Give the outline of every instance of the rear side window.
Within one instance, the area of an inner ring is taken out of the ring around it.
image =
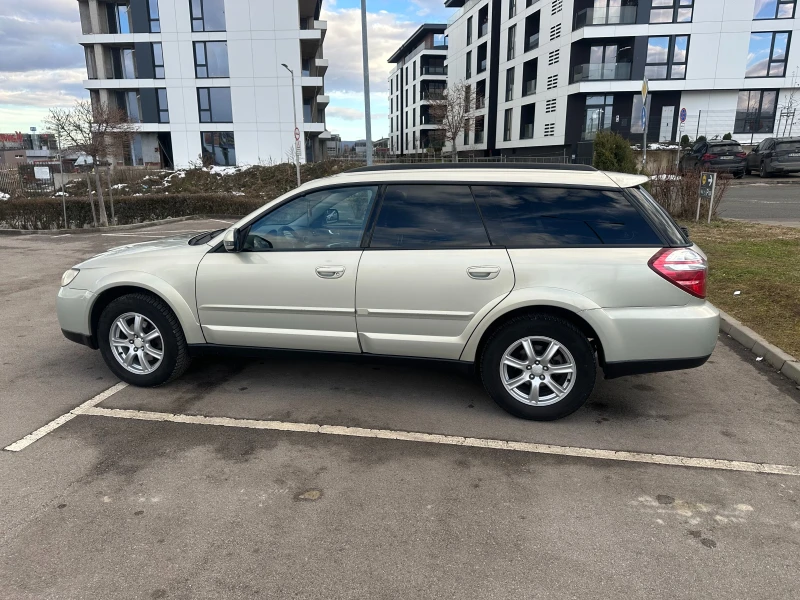
[[[624,245],[661,245],[661,241],[651,227],[621,192],[572,188],[520,186],[473,186],[472,189],[486,223],[493,244],[514,247],[536,247],[609,244]]]
[[[656,226],[670,246],[684,246],[690,243],[673,219],[662,206],[658,204],[652,196],[648,193],[646,189],[640,186],[636,188],[629,188],[627,191],[632,194],[638,203],[640,208]]]
[[[386,190],[370,244],[370,248],[465,248],[490,246],[487,234],[468,186],[444,185],[389,185]]]
[[[776,150],[781,151],[793,151],[797,152],[800,151],[800,141],[796,140],[792,140],[788,141],[778,141],[776,145]]]

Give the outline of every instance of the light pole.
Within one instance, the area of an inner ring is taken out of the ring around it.
[[[295,154],[295,160],[297,183],[298,188],[301,184],[301,180],[299,160],[299,130],[297,126],[296,107],[295,87],[294,80],[294,72],[284,63],[281,64],[291,74],[292,98],[293,102],[292,103],[294,123],[295,147],[294,156]]]
[[[373,152],[371,134],[371,116],[370,99],[369,76],[368,46],[367,35],[367,23],[366,0],[361,0],[361,18],[362,40],[363,68],[364,90],[366,137],[366,165],[370,167],[373,163]]]

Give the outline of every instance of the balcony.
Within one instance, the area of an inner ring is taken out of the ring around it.
[[[523,94],[522,92],[523,97],[526,96],[532,95],[536,93],[536,79],[523,82]]]
[[[317,105],[318,108],[321,109],[325,108],[329,103],[331,98],[327,95],[317,95],[316,99]]]
[[[437,119],[433,116],[429,114],[420,114],[420,125],[425,125],[429,126],[436,125],[440,125],[442,120]]]
[[[576,14],[573,30],[577,30],[587,26],[610,25],[635,24],[637,16],[637,6],[622,6],[620,7],[588,8],[583,10]]]
[[[587,81],[631,80],[631,63],[625,62],[620,63],[608,63],[584,64],[575,66],[573,73],[572,83],[577,83]]]
[[[328,59],[314,59],[314,64],[316,68],[316,72],[318,76],[324,76],[328,68],[329,64]]]
[[[433,89],[429,90],[423,89],[420,93],[420,100],[440,100],[444,99],[444,88],[440,89]]]
[[[525,41],[525,45],[524,50],[526,52],[539,48],[539,33],[536,33],[527,37]]]
[[[421,75],[436,75],[447,76],[447,66],[429,66],[425,65],[421,67]]]

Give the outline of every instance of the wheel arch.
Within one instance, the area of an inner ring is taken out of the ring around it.
[[[588,338],[598,354],[598,361],[602,367],[605,363],[605,358],[602,340],[592,325],[575,310],[553,304],[541,303],[534,303],[517,307],[497,315],[491,319],[477,338],[473,335],[462,354],[461,360],[468,360],[476,363],[480,358],[487,342],[495,332],[507,323],[517,317],[529,314],[544,314],[564,319],[574,325]]]
[[[89,325],[92,344],[97,345],[97,328],[101,314],[106,307],[116,299],[125,295],[138,293],[150,295],[163,301],[170,309],[177,318],[188,344],[206,342],[199,324],[195,318],[193,312],[187,302],[177,291],[162,280],[153,277],[154,281],[109,281],[104,283],[97,292],[89,314]]]

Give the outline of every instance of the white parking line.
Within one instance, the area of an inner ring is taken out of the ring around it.
[[[80,414],[84,414],[87,409],[95,406],[117,392],[127,387],[127,383],[121,382],[95,396],[69,412],[55,419],[49,423],[26,436],[4,448],[4,450],[15,452],[19,452],[34,442],[40,439]]]

